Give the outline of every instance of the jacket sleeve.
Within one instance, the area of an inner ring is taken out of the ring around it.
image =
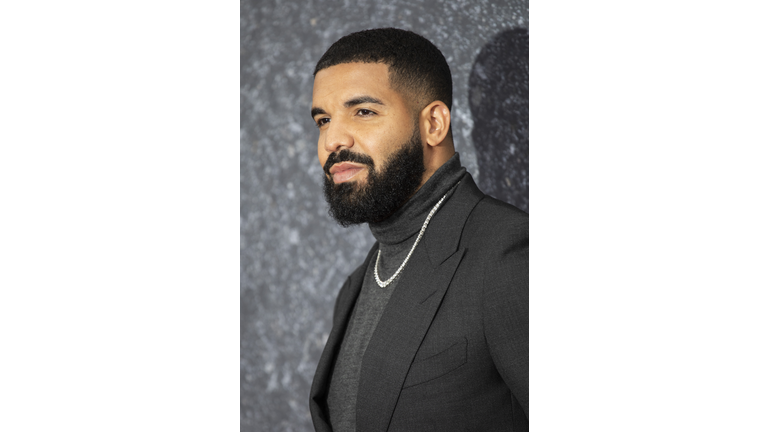
[[[497,369],[511,391],[513,397],[528,417],[528,271],[528,227],[526,218],[506,232],[498,234],[488,241],[488,247],[493,252],[484,264],[483,285],[484,305],[483,318],[484,330],[491,355]]]

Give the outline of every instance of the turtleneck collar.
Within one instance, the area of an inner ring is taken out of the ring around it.
[[[391,216],[382,222],[369,224],[369,228],[378,242],[383,245],[396,245],[418,233],[431,209],[439,200],[457,184],[466,171],[461,165],[459,154],[455,153],[447,162],[442,165],[414,195],[399,209]]]

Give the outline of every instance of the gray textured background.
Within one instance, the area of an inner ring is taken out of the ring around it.
[[[330,329],[333,301],[344,279],[364,258],[373,241],[366,226],[342,229],[328,215],[321,188],[322,173],[316,155],[317,131],[309,115],[315,62],[334,41],[350,32],[377,27],[397,27],[412,30],[431,40],[444,53],[453,74],[454,95],[452,117],[455,144],[463,163],[485,191],[528,210],[527,46],[528,10],[527,0],[499,2],[483,1],[330,1],[282,2],[274,1],[241,1],[241,417],[241,431],[312,430],[308,409],[308,394],[315,367]],[[517,84],[499,86],[513,78]],[[484,140],[479,147],[473,140]]]

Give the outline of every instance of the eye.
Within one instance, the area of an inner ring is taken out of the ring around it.
[[[322,118],[321,118],[316,121],[316,125],[318,128],[322,128],[321,127],[331,121],[330,120],[330,119],[326,117]]]
[[[359,109],[357,112],[358,115],[363,116],[371,116],[376,114],[376,113],[370,110],[366,109]]]

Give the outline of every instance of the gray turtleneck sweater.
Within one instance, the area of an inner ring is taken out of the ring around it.
[[[363,285],[356,303],[333,370],[327,402],[331,425],[334,431],[355,431],[355,412],[361,364],[367,346],[388,301],[401,276],[384,288],[379,287],[374,278],[374,267],[376,263],[375,257],[370,262],[365,274]],[[379,278],[384,281],[395,273],[405,259],[430,211],[444,195],[449,199],[459,181],[466,171],[461,165],[458,152],[453,157],[437,170],[406,204],[383,222],[368,224],[381,252],[379,263]]]

